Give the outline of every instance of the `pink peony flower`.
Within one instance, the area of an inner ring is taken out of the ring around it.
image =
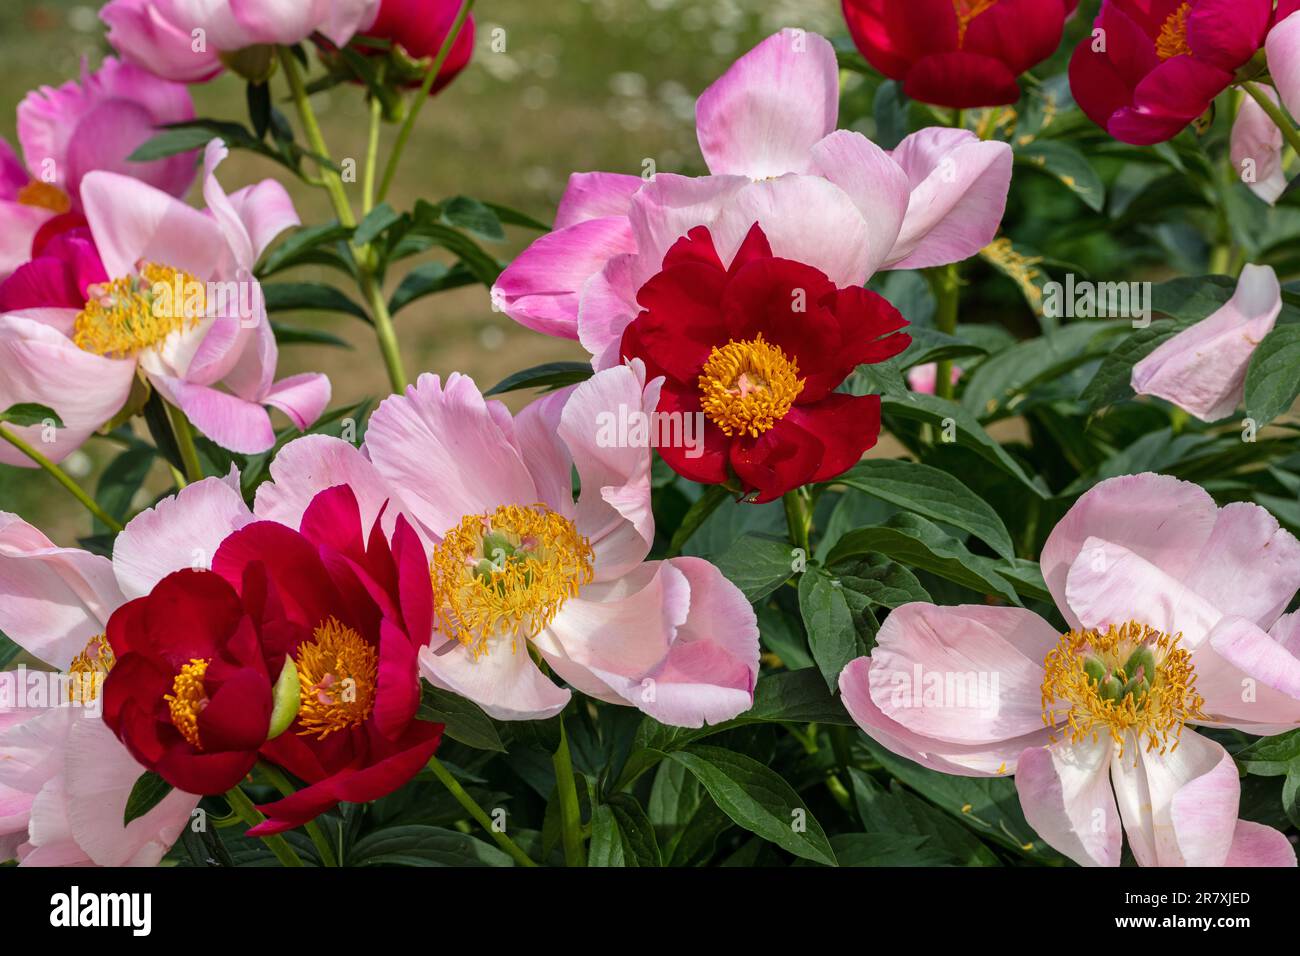
[[[265,518],[296,527],[316,492],[344,482],[353,489],[366,527],[380,516],[390,537],[399,514],[412,521],[432,556],[435,602],[433,639],[420,653],[421,671],[429,682],[475,701],[497,720],[548,718],[564,709],[571,694],[548,679],[539,662],[575,689],[603,701],[634,706],[666,724],[695,727],[732,718],[750,708],[758,667],[757,626],[751,605],[713,565],[694,557],[645,562],[654,535],[650,499],[650,451],[602,434],[609,414],[648,415],[657,405],[659,383],[644,386],[644,367],[636,362],[601,372],[581,385],[547,395],[513,418],[501,403],[485,400],[468,377],[425,375],[402,396],[389,397],[371,417],[363,452],[339,440],[312,435],[286,445],[270,468],[273,480],[259,488],[254,511]],[[570,472],[576,465],[583,493],[574,501]]]
[[[276,439],[265,404],[282,409],[300,429],[311,425],[329,401],[330,387],[325,376],[305,373],[274,382],[278,349],[252,269],[257,258],[276,235],[299,221],[283,186],[270,179],[227,196],[214,173],[228,152],[218,139],[207,146],[203,192],[209,208],[202,213],[150,185],[108,171],[86,175],[81,189],[90,235],[66,234],[50,241],[43,256],[22,267],[0,286],[0,361],[9,373],[0,380],[0,408],[27,401],[54,408],[67,426],[47,448],[48,456],[59,462],[124,406],[138,373],[168,401],[182,409],[201,433],[231,451],[253,454],[269,450]],[[30,464],[15,452],[0,451],[0,462]],[[41,426],[17,430],[40,443]]]
[[[1234,296],[1221,309],[1169,339],[1133,367],[1131,386],[1138,395],[1153,395],[1173,403],[1203,421],[1214,422],[1229,416],[1243,402],[1246,371],[1254,350],[1274,326],[1282,308],[1280,284],[1271,266],[1245,265]]]
[[[128,175],[176,196],[184,195],[194,179],[195,153],[186,153],[146,163],[128,162],[127,157],[154,135],[158,126],[193,119],[194,111],[187,89],[110,57],[93,74],[84,69],[80,82],[69,82],[60,87],[43,87],[28,94],[17,110],[18,139],[23,153],[21,161],[5,141],[0,140],[0,280],[33,257],[33,241],[43,226],[62,214],[81,223],[80,183],[87,173],[100,169]]]
[[[1149,473],[1105,480],[1081,497],[1051,534],[1042,552],[1041,571],[1070,631],[1064,635],[1033,612],[1014,607],[905,605],[889,614],[872,655],[852,661],[839,678],[844,701],[856,722],[882,746],[934,770],[966,776],[1014,775],[1026,818],[1045,841],[1081,865],[1119,865],[1123,832],[1139,865],[1296,865],[1295,850],[1281,832],[1237,818],[1240,788],[1236,765],[1221,745],[1185,726],[1227,727],[1265,736],[1292,730],[1300,720],[1300,614],[1282,615],[1300,583],[1300,543],[1261,507],[1240,502],[1221,508],[1197,485]],[[947,695],[959,680],[972,693]]]
[[[1274,15],[1274,24],[1264,41],[1269,72],[1283,102],[1293,117],[1300,116],[1300,0],[1280,0]]]
[[[1004,211],[1011,176],[1012,152],[1005,143],[982,142],[969,131],[933,128],[911,135],[890,154],[856,132],[838,129],[838,69],[833,48],[825,38],[799,30],[785,30],[758,44],[698,98],[696,110],[698,140],[711,175],[699,179],[660,173],[650,179],[603,173],[574,174],[557,213],[554,232],[537,240],[506,269],[492,291],[496,305],[521,324],[547,334],[578,339],[593,356],[596,369],[615,365],[622,331],[637,314],[636,292],[661,269],[665,253],[694,227],[708,227],[722,261],[730,261],[755,222],[763,229],[776,256],[811,264],[839,286],[860,286],[881,268],[918,268],[958,261],[974,254],[993,238]]]
[[[109,616],[130,598],[146,593],[163,577],[213,553],[225,535],[248,520],[235,477],[197,482],[135,518],[117,540],[113,561],[81,550],[56,547],[45,535],[15,515],[0,512],[0,629],[38,660],[68,674],[66,697],[38,702],[0,699],[0,861],[16,858],[25,866],[156,865],[178,837],[198,803],[198,796],[174,790],[149,812],[123,826],[127,798],[144,770],[102,721],[102,679],[116,662],[104,636]]]
[[[272,44],[293,45],[318,32],[339,47],[374,21],[381,0],[110,0],[99,13],[109,28],[108,40],[123,57],[165,78],[185,83],[206,82],[224,69],[222,55],[235,53],[252,46]]]

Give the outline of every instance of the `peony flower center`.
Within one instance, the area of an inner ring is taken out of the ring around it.
[[[1188,27],[1187,22],[1191,7],[1191,2],[1185,2],[1165,20],[1156,42],[1156,53],[1162,61],[1181,55],[1191,55],[1193,51],[1188,42],[1187,31]]]
[[[299,679],[300,710],[297,719],[301,726],[300,736],[318,735],[317,740],[323,740],[331,733],[357,726],[366,720],[373,710],[377,685],[377,650],[353,629],[330,617],[314,629],[313,641],[301,644],[293,658]]]
[[[199,715],[209,703],[205,686],[206,671],[211,661],[204,659],[191,659],[175,677],[172,693],[163,698],[168,702],[172,722],[188,743],[199,750],[203,749],[200,739],[197,723]]]
[[[96,700],[105,678],[115,663],[115,656],[105,636],[101,634],[91,638],[84,649],[71,662],[68,669],[69,677],[69,702],[84,705]]]
[[[967,30],[971,21],[997,4],[998,0],[953,0],[953,6],[958,19],[958,47],[963,46]]]
[[[756,339],[741,341],[732,340],[725,346],[713,348],[699,378],[702,410],[729,437],[738,433],[757,437],[786,415],[803,388],[805,380],[798,378],[798,365],[780,349],[764,340],[761,333]]]
[[[1078,743],[1089,737],[1096,742],[1104,731],[1119,747],[1121,756],[1130,740],[1162,754],[1177,747],[1183,726],[1191,719],[1203,719],[1203,699],[1195,690],[1196,676],[1190,652],[1179,646],[1180,634],[1172,637],[1145,625],[1130,622],[1118,627],[1112,625],[1104,632],[1094,629],[1066,633],[1044,661],[1045,677],[1042,687],[1042,714],[1045,725],[1055,728],[1063,721],[1071,741]]]
[[[89,289],[90,298],[75,319],[73,342],[83,350],[111,358],[125,358],[161,344],[171,335],[196,326],[206,311],[206,297],[204,285],[187,272],[152,263],[142,263],[139,276],[130,276],[95,285]]]
[[[60,215],[69,212],[71,208],[71,200],[67,193],[55,185],[39,180],[32,180],[18,191],[16,198],[17,202],[23,205],[50,210]]]
[[[541,504],[529,506],[503,505],[490,514],[465,516],[457,526],[447,532],[432,556],[431,571],[435,595],[435,617],[439,630],[470,648],[476,658],[487,651],[493,639],[509,637],[516,652],[519,638],[531,639],[549,625],[568,598],[576,596],[580,587],[594,579],[594,554],[587,537],[580,535],[572,522]]]

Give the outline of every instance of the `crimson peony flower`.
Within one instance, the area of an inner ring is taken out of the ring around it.
[[[854,42],[871,65],[889,77],[903,82],[905,94],[915,100],[960,109],[1014,104],[1021,96],[1016,77],[1050,57],[1061,43],[1065,18],[1074,12],[1077,0],[843,0],[843,10]]]
[[[398,45],[412,58],[417,60],[436,57],[453,25],[464,0],[383,0],[375,21],[363,34],[367,36],[389,40]],[[447,85],[469,62],[473,53],[475,30],[473,18],[468,17],[430,90],[435,93]],[[416,78],[406,85],[413,87],[421,86],[421,81]]]
[[[642,358],[649,378],[665,376],[657,412],[679,415],[703,414],[704,449],[662,446],[659,452],[674,470],[693,481],[716,484],[734,479],[758,502],[770,501],[804,484],[831,479],[851,466],[877,440],[880,424],[880,396],[857,396],[833,391],[859,364],[885,361],[910,345],[910,335],[894,334],[907,323],[883,297],[859,287],[839,288],[814,266],[774,256],[761,227],[753,225],[728,268],[721,263],[708,228],[698,226],[668,250],[662,270],[641,288],[636,299],[643,309],[624,332],[620,351],[624,359]]]
[[[1216,97],[1234,82],[1235,73],[1259,51],[1265,39],[1273,12],[1273,0],[1105,0],[1090,36],[1079,42],[1069,67],[1071,89],[1076,102],[1091,119],[1117,139],[1134,145],[1150,145],[1170,140],[1209,108]]]

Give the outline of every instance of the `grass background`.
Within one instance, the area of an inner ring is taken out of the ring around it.
[[[570,172],[593,169],[639,174],[647,158],[662,172],[703,173],[694,135],[694,98],[740,54],[781,26],[796,26],[829,34],[844,31],[837,0],[479,0],[474,10],[478,27],[476,55],[467,70],[422,112],[389,201],[401,210],[420,198],[438,200],[461,193],[511,206],[549,222]],[[426,298],[404,309],[396,321],[408,373],[463,371],[486,388],[514,370],[549,360],[586,358],[578,344],[541,336],[490,310],[487,291],[480,286]],[[95,5],[63,0],[6,0],[0,12],[0,134],[14,144],[14,110],[28,91],[43,84],[58,85],[78,75],[84,60],[93,69],[109,51]],[[387,381],[369,329],[354,319],[301,313],[287,318],[292,325],[322,327],[348,340],[351,349],[296,345],[281,350],[281,375],[316,369],[331,375],[335,406],[389,393]],[[18,513],[65,546],[91,531],[89,518],[51,478],[37,471],[0,467],[0,509]],[[337,88],[314,99],[334,158],[364,158],[367,114],[359,88]],[[192,89],[199,116],[245,119],[244,84],[230,75]],[[279,173],[279,167],[255,157],[235,153],[218,173],[227,191]],[[115,448],[94,438],[66,466],[89,488]],[[305,223],[334,218],[322,192],[287,181]],[[506,243],[489,251],[508,259],[530,239],[529,234],[513,229]],[[158,465],[138,504],[166,488],[166,476]],[[429,258],[423,256],[408,261],[389,276],[390,292],[409,268]],[[334,282],[340,277],[299,270],[293,277]],[[272,89],[281,100],[287,91],[277,76]],[[504,52],[492,49],[492,39],[504,40]],[[396,129],[388,127],[383,141],[390,144]]]

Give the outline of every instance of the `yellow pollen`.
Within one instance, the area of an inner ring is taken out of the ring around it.
[[[369,717],[373,709],[377,684],[377,649],[352,629],[331,616],[314,629],[314,641],[300,645],[294,658],[300,685],[299,736],[318,735],[317,740],[323,740],[331,733],[357,726]]]
[[[71,210],[71,200],[67,193],[55,185],[39,180],[33,180],[18,191],[16,198],[17,202],[23,205],[51,210],[57,214],[65,214]]]
[[[1109,735],[1123,756],[1127,742],[1144,743],[1147,751],[1157,750],[1162,754],[1177,748],[1185,722],[1204,718],[1202,697],[1195,691],[1196,676],[1190,652],[1179,646],[1181,635],[1171,636],[1134,621],[1116,627],[1073,631],[1062,636],[1057,647],[1049,652],[1044,663],[1045,677],[1042,687],[1042,715],[1044,723],[1055,732],[1059,730],[1075,744],[1090,738],[1098,742],[1102,733]]]
[[[96,700],[105,678],[115,663],[115,656],[105,636],[101,634],[91,638],[84,649],[73,659],[68,668],[69,680],[69,702],[83,705]]]
[[[1185,2],[1167,18],[1156,41],[1156,53],[1162,61],[1181,55],[1191,55],[1192,51],[1187,38],[1187,22],[1191,7],[1191,2]]]
[[[126,358],[163,343],[171,334],[196,327],[206,310],[205,288],[193,275],[165,266],[144,262],[138,276],[123,277],[90,288],[88,302],[75,319],[73,342],[83,350],[111,358]]]
[[[514,653],[521,639],[530,640],[548,626],[566,601],[594,578],[594,553],[587,538],[579,534],[571,521],[539,503],[531,506],[503,505],[490,514],[464,516],[459,524],[446,533],[432,555],[431,574],[435,596],[435,615],[437,628],[469,648],[476,658],[486,652],[493,638],[510,637]]]
[[[163,698],[168,702],[173,725],[178,729],[187,742],[199,750],[203,750],[197,724],[198,717],[208,703],[205,685],[205,673],[211,661],[203,659],[193,659],[183,666],[174,680],[172,693]]]
[[[962,48],[970,22],[996,4],[998,0],[953,0],[953,6],[958,19],[958,47]]]
[[[734,341],[713,349],[698,379],[703,412],[728,436],[743,434],[758,437],[786,415],[803,388],[805,380],[798,377],[798,364],[759,335],[754,340]]]

